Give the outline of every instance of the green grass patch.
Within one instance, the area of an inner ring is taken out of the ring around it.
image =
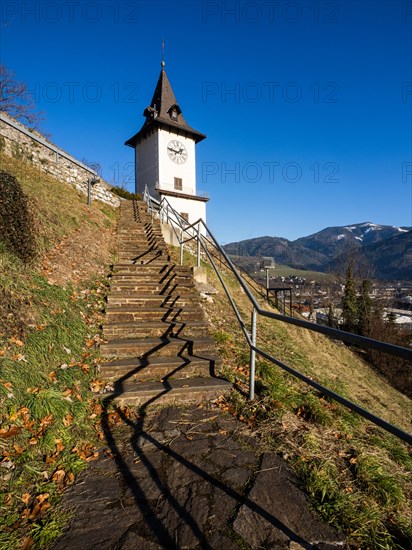
[[[15,337],[0,337],[1,363],[0,392],[0,414],[2,429],[0,441],[2,496],[0,502],[0,544],[2,548],[17,548],[24,537],[32,537],[36,548],[45,548],[61,531],[61,521],[51,512],[59,500],[62,490],[86,464],[85,459],[93,455],[97,441],[93,408],[95,404],[90,382],[97,376],[98,351],[92,343],[99,333],[97,322],[102,303],[104,283],[93,282],[81,289],[63,288],[51,285],[34,271],[26,270],[22,275],[27,284],[26,297],[30,302],[33,322],[21,340]],[[36,506],[43,497],[42,505]]]

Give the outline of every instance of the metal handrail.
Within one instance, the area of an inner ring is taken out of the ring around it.
[[[165,197],[159,201],[151,196],[146,186],[143,198],[147,204],[149,213],[153,216],[157,214],[161,220],[166,220],[172,227],[180,245],[180,263],[183,264],[183,248],[185,243],[197,238],[197,264],[200,265],[200,252],[202,248],[218,277],[229,300],[247,342],[250,353],[249,398],[254,400],[255,360],[256,352],[289,373],[377,425],[412,445],[412,435],[402,430],[315,381],[272,356],[256,345],[256,337],[257,315],[288,323],[315,332],[323,334],[333,339],[342,341],[363,348],[372,349],[408,360],[412,362],[412,350],[370,338],[346,332],[336,328],[328,327],[297,318],[275,313],[262,308],[237,269],[202,218],[190,224],[172,207]],[[248,298],[253,308],[251,318],[251,327],[249,331],[207,246],[212,245],[222,256]],[[189,230],[193,230],[189,238],[185,240],[182,235]],[[207,239],[200,231],[201,225],[206,230]],[[180,230],[180,234],[175,226]]]
[[[16,121],[9,118],[4,113],[0,113],[0,121],[5,123],[39,143],[46,147],[52,151],[56,154],[56,160],[58,157],[62,157],[77,165],[95,176],[98,176],[97,172],[64,151],[53,144],[49,142],[42,137],[36,134],[29,130],[24,126]]]

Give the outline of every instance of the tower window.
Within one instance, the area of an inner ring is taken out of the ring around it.
[[[174,180],[174,189],[182,191],[182,178],[179,178],[175,177]]]
[[[173,109],[171,113],[171,117],[172,119],[177,121],[178,119],[178,115],[176,109]]]

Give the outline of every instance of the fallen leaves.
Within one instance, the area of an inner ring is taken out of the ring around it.
[[[105,386],[105,382],[101,380],[97,379],[95,379],[90,382],[90,388],[93,393],[97,393],[101,392],[104,388]]]
[[[22,428],[20,427],[12,426],[12,427],[4,429],[0,429],[0,438],[6,439],[17,435],[21,432]]]
[[[52,383],[55,384],[57,383],[57,378],[56,373],[57,372],[53,371],[49,373],[49,378]]]
[[[18,418],[22,417],[22,420],[26,423],[30,417],[30,412],[28,408],[26,407],[20,407],[16,412],[10,415],[10,420],[13,421],[17,420]]]
[[[14,337],[10,337],[12,338],[9,338],[9,342],[13,345],[17,346],[18,347],[23,347],[24,345],[24,343],[20,340]]]
[[[73,415],[69,414],[67,414],[63,419],[63,424],[65,427],[69,427],[72,423],[73,419]]]
[[[89,443],[85,443],[82,447],[76,447],[78,446],[73,447],[72,452],[76,454],[78,457],[87,462],[92,461],[97,459],[99,455],[99,452],[95,450],[93,445]]]
[[[24,493],[21,498],[22,502],[27,505],[29,502],[31,498],[31,497],[30,493]]]
[[[74,479],[74,474],[71,472],[67,472],[63,469],[59,467],[54,473],[51,479],[56,483],[59,491],[60,492],[63,490],[66,485],[73,483]]]
[[[65,446],[63,444],[61,439],[57,439],[55,440],[56,446],[56,451],[55,455],[57,455],[61,453],[64,450]]]
[[[24,448],[16,443],[14,443],[13,446],[14,451],[16,456],[20,456],[24,452]]]
[[[25,359],[25,355],[19,353],[14,355],[10,358],[16,361],[20,362],[22,361],[27,363],[28,362],[26,358]]]
[[[44,434],[53,421],[53,415],[54,414],[50,413],[44,417],[40,420],[40,423],[38,428],[35,434],[36,437],[41,437],[39,436],[45,435]]]
[[[37,496],[34,501],[32,506],[25,509],[21,515],[22,519],[28,519],[32,521],[44,515],[45,513],[51,506],[50,501],[48,503],[49,493],[44,493]]]
[[[7,382],[3,380],[0,380],[0,384],[1,382],[3,386],[9,391],[11,391],[13,388],[13,384],[11,382]]]
[[[30,537],[26,537],[21,544],[20,549],[21,550],[28,550],[32,547],[34,543],[34,539]]]

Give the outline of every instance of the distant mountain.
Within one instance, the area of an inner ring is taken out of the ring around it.
[[[268,236],[246,240],[225,245],[225,250],[231,254],[243,256],[265,256],[274,257],[276,262],[300,269],[327,271],[341,264],[343,257],[356,251],[367,258],[373,270],[376,278],[386,279],[403,279],[411,277],[412,241],[412,232],[410,227],[397,227],[373,224],[371,221],[347,226],[327,228],[314,234],[291,241],[284,238]]]
[[[360,248],[363,246],[382,241],[407,232],[412,228],[377,225],[369,222],[341,227],[332,227],[328,228],[309,236],[298,239],[293,242],[308,248],[318,251],[329,257],[339,254],[339,252],[349,248]]]
[[[412,280],[412,230],[392,237],[385,240],[366,245],[362,251],[374,269],[376,278],[392,280],[406,279]]]

